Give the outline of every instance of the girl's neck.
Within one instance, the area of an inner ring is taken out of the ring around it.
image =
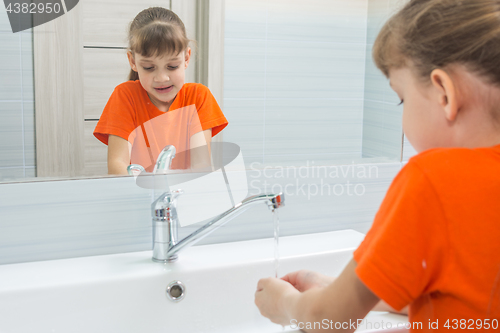
[[[177,95],[170,101],[168,102],[164,102],[158,101],[151,97],[149,93],[147,93],[148,96],[151,102],[156,106],[158,110],[164,112],[168,112],[170,107],[173,103]]]

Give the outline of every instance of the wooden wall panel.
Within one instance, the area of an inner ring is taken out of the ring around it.
[[[98,121],[85,121],[84,124],[85,152],[84,156],[85,160],[85,169],[84,176],[107,175],[107,146],[98,140],[93,136],[93,132],[96,125]]]
[[[119,0],[87,0],[79,2],[83,5],[83,41],[85,46],[122,47],[127,47],[127,35],[128,25],[141,10],[149,7],[158,6],[170,8],[170,0],[152,0],[142,1],[131,0],[127,1]]]
[[[121,83],[127,80],[130,69],[125,50],[121,49],[91,48],[83,48],[84,72],[84,92],[85,120],[94,120],[99,119],[102,112],[107,102],[115,87]]]
[[[81,26],[81,6],[76,6],[73,10],[54,20],[33,28],[34,55],[36,122],[36,152],[37,177],[72,176],[78,176],[82,174],[84,166],[83,146],[83,80]]]

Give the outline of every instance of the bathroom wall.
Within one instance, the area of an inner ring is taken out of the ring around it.
[[[396,93],[391,89],[387,79],[376,67],[373,61],[372,52],[373,44],[381,28],[386,20],[403,4],[407,2],[406,0],[369,0],[368,4],[365,71],[364,90],[363,135],[363,156],[368,157],[386,156],[391,159],[396,159],[401,160],[403,139],[402,125],[402,105],[398,106],[400,101]]]
[[[231,125],[224,132],[224,140],[238,143],[242,148],[247,166],[255,162],[264,164],[293,165],[304,164],[308,161],[319,163],[361,158],[363,127],[363,105],[365,73],[365,53],[368,0],[315,0],[306,2],[299,0],[260,0],[256,1],[226,0],[224,95],[224,111]]]
[[[0,10],[0,43],[2,47],[0,51],[0,95],[0,113],[2,117],[0,124],[0,182],[4,180],[34,177],[36,172],[35,153],[34,96],[33,82],[32,29],[14,34],[13,35],[5,8],[2,4]]]
[[[148,250],[152,249],[151,192],[136,185],[134,179],[129,177],[71,180],[1,184],[0,189],[0,264],[4,264]],[[285,207],[278,210],[281,236],[349,229],[366,232],[390,183],[401,167],[400,163],[370,165],[343,165],[337,170],[339,177],[325,176],[323,169],[307,168],[295,169],[298,176],[294,175],[294,169],[267,169],[263,172],[255,171],[248,172],[249,194],[259,194],[265,186],[268,192],[285,191]],[[204,244],[273,237],[273,222],[271,213],[266,205],[262,204],[253,207],[200,242]],[[178,205],[189,205],[190,209],[201,211],[206,208],[203,204],[192,206],[191,194],[186,193]],[[195,230],[200,223],[179,230],[182,237]],[[363,169],[367,177],[358,176]],[[211,196],[228,194],[215,192]],[[328,169],[329,176],[333,173],[334,169]]]
[[[236,142],[242,147],[247,165],[303,165],[308,162],[323,163],[343,163],[362,158],[387,162],[402,160],[403,136],[401,122],[402,106],[397,106],[399,99],[389,86],[388,81],[374,65],[371,54],[374,41],[383,24],[406,0],[325,0],[305,1],[263,0],[258,1],[226,0],[224,112],[231,124],[224,132],[225,141]]]
[[[374,64],[372,54],[373,44],[380,30],[389,17],[395,13],[401,7],[409,0],[368,0],[366,52],[364,91],[363,128],[363,156],[370,157],[385,156],[389,158],[399,158],[406,163],[410,157],[415,155],[416,151],[401,131],[401,120],[403,105],[398,105],[400,101],[396,93],[391,89],[387,79]]]
[[[285,207],[279,210],[280,232],[282,236],[345,229],[367,231],[390,183],[401,167],[401,133],[399,133],[399,156],[395,150],[396,127],[401,110],[392,106],[398,102],[397,97],[393,101],[386,80],[372,69],[369,46],[375,34],[378,9],[389,9],[390,0],[318,0],[306,2],[277,0],[267,1],[226,0],[225,69],[224,111],[231,124],[224,132],[224,140],[237,143],[241,146],[248,169],[249,194],[285,192]],[[146,250],[151,249],[150,191],[138,187],[130,177],[100,179],[65,180],[50,182],[0,184],[0,264]],[[265,204],[252,208],[204,239],[201,244],[273,237],[272,217]],[[184,236],[199,226],[194,224],[179,231]],[[403,159],[413,155],[410,146],[405,145]],[[386,163],[371,163],[381,156],[386,159]],[[382,119],[369,118],[378,113]],[[351,162],[364,156],[364,161]],[[203,211],[203,206],[192,207]]]

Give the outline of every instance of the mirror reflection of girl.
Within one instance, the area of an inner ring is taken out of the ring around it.
[[[147,171],[151,171],[160,150],[169,143],[177,148],[177,155],[173,161],[172,168],[179,169],[210,167],[210,148],[211,138],[222,130],[228,123],[215,99],[207,87],[197,83],[185,83],[185,73],[191,58],[191,50],[183,23],[176,14],[166,8],[155,7],[142,10],[131,23],[128,36],[129,46],[127,54],[131,69],[129,80],[116,87],[107,104],[95,129],[94,134],[99,140],[108,145],[108,174],[127,174],[128,164],[141,164]],[[129,139],[139,136],[143,143],[142,151],[133,153],[135,142],[130,152]],[[141,156],[138,161],[134,161],[134,156]]]
[[[410,332],[450,331],[467,329],[497,331],[500,326],[500,28],[500,0],[417,0],[412,0],[385,24],[372,48],[376,64],[390,80],[392,88],[404,102],[403,119],[404,132],[419,154],[410,159],[393,181],[366,237],[340,276],[336,280],[311,271],[301,271],[288,274],[281,279],[265,278],[258,283],[255,301],[261,313],[276,323],[289,326],[292,320],[304,323],[306,332],[335,331],[330,325],[307,329],[306,323],[349,323],[365,317],[382,300],[397,311],[409,305]],[[355,329],[348,325],[338,331],[351,332]],[[429,321],[438,325],[429,329]]]

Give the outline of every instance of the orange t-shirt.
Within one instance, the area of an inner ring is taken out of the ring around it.
[[[409,320],[415,323],[413,332],[428,331],[447,331],[474,327],[475,331],[489,319],[490,331],[500,331],[500,145],[494,147],[473,149],[459,148],[429,150],[410,159],[393,181],[369,231],[361,245],[354,253],[354,258],[357,263],[356,273],[362,282],[376,295],[398,311],[409,304]],[[429,322],[438,322],[438,329],[429,329]],[[416,329],[420,321],[423,327]],[[496,319],[496,330],[492,325]]]
[[[177,153],[172,163],[172,169],[185,169],[190,167],[190,156],[188,152],[190,147],[190,139],[193,134],[212,128],[212,137],[220,132],[228,123],[215,99],[206,86],[196,83],[187,83],[181,88],[167,112],[160,111],[150,100],[148,95],[138,80],[124,82],[116,87],[104,109],[99,121],[94,131],[94,136],[104,143],[108,144],[108,135],[112,134],[129,141],[130,145],[131,163],[142,165],[148,171],[152,171],[157,157],[162,149],[169,144],[175,146]]]

